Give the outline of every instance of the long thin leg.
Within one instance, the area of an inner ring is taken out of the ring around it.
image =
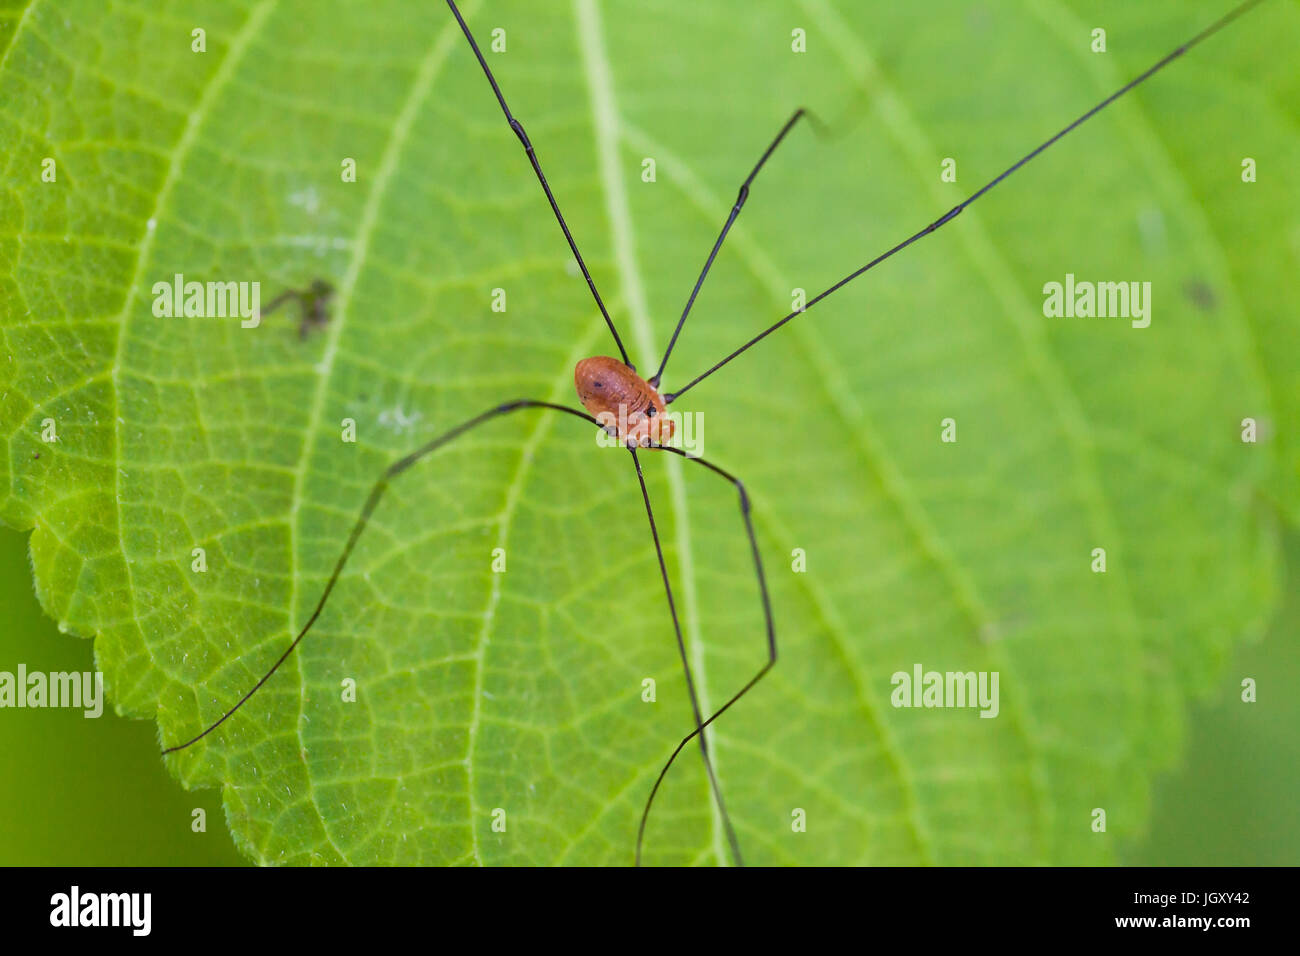
[[[662,548],[647,488],[635,447],[628,445],[636,469],[654,543],[681,660],[685,675],[688,692],[696,722],[697,730],[690,736],[695,736],[706,723],[703,719],[667,571]],[[744,865],[737,838],[726,809],[720,785],[717,780],[704,735],[699,735],[700,747],[712,791],[720,813],[734,859],[739,867]],[[645,817],[643,813],[637,844],[636,863],[640,866],[641,846],[641,835],[645,826]],[[660,785],[657,780],[654,790]],[[647,801],[646,814],[650,807]]]
[[[798,108],[771,142],[740,187],[736,201],[711,251],[695,284],[668,345],[659,367],[653,377],[647,381],[657,388],[661,380],[669,357],[705,279],[727,235],[748,197],[750,186],[766,162],[798,120],[808,112],[803,108]]]
[[[371,516],[391,481],[426,456],[477,426],[497,417],[525,408],[548,409],[563,412],[595,425],[596,421],[591,416],[568,407],[543,401],[529,400],[515,400],[490,409],[440,435],[388,467],[376,482],[366,500],[326,585],[312,613],[295,638],[260,680],[217,720],[196,736],[183,743],[164,749],[163,755],[189,747],[215,730],[229,718],[269,680],[300,643],[317,620],[340,577],[343,569]]]
[[[678,744],[663,767],[646,801],[638,831],[636,849],[636,865],[640,865],[644,834],[653,801],[675,759],[693,738],[699,736],[703,747],[704,739],[703,730],[711,724],[754,687],[773,667],[778,659],[775,631],[768,590],[750,512],[749,498],[741,480],[720,467],[701,458],[689,456],[684,450],[670,446],[650,446],[651,450],[669,452],[702,465],[735,485],[739,495],[741,512],[749,542],[765,619],[768,659],[751,679],[706,720],[699,721],[700,713],[696,707],[697,727]],[[689,668],[687,672],[688,687],[691,683]],[[665,570],[665,588],[669,587]],[[675,627],[677,623],[675,610],[673,616]],[[660,552],[661,570],[664,561]],[[680,627],[677,640],[681,643]],[[672,608],[671,593],[668,600]],[[684,646],[682,652],[685,665]]]
[[[616,329],[613,321],[599,293],[542,170],[534,148],[521,122],[513,116],[495,79],[470,30],[453,0],[447,0],[448,5],[460,26],[485,74],[511,128],[521,143],[551,207],[621,355],[624,364],[631,366],[630,360]]]
[[[665,402],[670,403],[775,331],[823,299],[900,251],[949,222],[983,195],[1073,130],[1197,45],[1222,29],[1263,0],[1246,0],[1089,110],[1018,160],[962,202],[937,219],[807,301],[802,309],[792,312],[741,346],[676,392],[664,396]]]

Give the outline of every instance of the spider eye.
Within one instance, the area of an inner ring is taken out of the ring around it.
[[[646,409],[646,416],[649,418],[653,418],[657,413],[657,408],[652,404]]]
[[[599,381],[597,381],[593,383],[593,384],[595,388],[603,388],[603,383]]]

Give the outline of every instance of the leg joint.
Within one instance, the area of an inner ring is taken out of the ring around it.
[[[521,122],[512,116],[508,119],[510,125],[515,134],[527,151],[531,152],[533,148],[530,140]]]

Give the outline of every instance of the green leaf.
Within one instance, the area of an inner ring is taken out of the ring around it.
[[[1296,76],[1286,56],[1300,38],[1296,4],[1266,3],[1015,174],[951,224],[833,296],[681,399],[704,420],[705,455],[743,478],[750,492],[781,644],[779,666],[717,725],[712,748],[747,863],[1099,863],[1144,826],[1151,776],[1178,756],[1186,699],[1239,684],[1221,668],[1232,641],[1256,633],[1274,610],[1277,515],[1300,516],[1300,379],[1292,284],[1297,267]],[[449,13],[437,3],[42,2],[0,10],[0,153],[3,163],[0,515],[30,538],[38,596],[65,630],[92,637],[118,711],[157,719],[165,746],[188,740],[253,686],[310,616],[371,485],[387,465],[451,426],[511,397],[573,402],[573,363],[613,347],[517,143]],[[313,630],[267,686],[204,742],[167,759],[185,786],[221,786],[234,839],[254,861],[284,863],[630,863],[644,797],[691,718],[644,512],[628,457],[564,415],[527,411],[479,428],[395,480]],[[464,2],[480,44],[503,27],[507,51],[485,53],[537,152],[636,362],[652,369],[744,174],[796,106],[812,108],[831,132],[798,127],[764,171],[688,322],[664,383],[672,391],[789,310],[797,287],[810,296],[923,225],[1226,10],[1226,0],[1137,8],[1125,3],[883,4]],[[701,695],[716,708],[763,663],[762,615],[734,489],[700,467],[649,452],[643,455]],[[335,287],[327,324],[302,338],[287,308],[247,330],[236,319],[155,317],[151,289],[178,273],[199,281],[260,281],[264,297],[323,278]],[[729,859],[697,753],[687,750],[669,777],[646,832],[648,862],[713,863]],[[1152,282],[1152,323],[1043,316],[1043,285],[1065,278]],[[1000,713],[892,707],[892,674],[925,670],[999,672]],[[1259,421],[1260,442],[1241,442],[1242,419]],[[1108,30],[1108,53],[1089,50],[1096,26]],[[1242,158],[1257,159],[1258,182],[1241,182]],[[957,183],[940,181],[943,158],[957,159]],[[1106,548],[1107,573],[1092,572],[1093,548]]]

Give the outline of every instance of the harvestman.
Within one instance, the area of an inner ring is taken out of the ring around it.
[[[721,467],[665,443],[673,435],[673,422],[663,415],[669,404],[812,306],[898,252],[947,223],[991,189],[1077,127],[1204,40],[1228,25],[1263,0],[1246,0],[1035,148],[945,214],[813,297],[674,392],[661,393],[659,387],[671,352],[716,256],[749,195],[749,189],[761,169],[806,111],[798,108],[785,123],[741,185],[736,200],[702,268],[656,372],[644,380],[636,372],[552,192],[523,124],[512,114],[496,80],[454,1],[446,1],[475,55],[510,126],[520,142],[620,354],[622,360],[601,356],[580,360],[575,370],[575,385],[585,412],[546,401],[519,399],[493,407],[438,436],[388,467],[372,488],[314,610],[293,641],[260,680],[221,717],[192,739],[164,750],[164,754],[184,749],[213,732],[266,683],[302,640],[321,613],[353,549],[390,481],[425,457],[484,422],[523,409],[553,410],[567,414],[615,434],[628,450],[637,473],[695,719],[695,728],[676,745],[649,792],[638,827],[635,860],[640,865],[644,834],[652,803],[670,767],[684,747],[697,737],[713,795],[735,863],[743,866],[743,857],[714,771],[703,729],[728,710],[774,667],[777,659],[776,639],[768,592],[752,522],[748,497],[742,480]],[[735,486],[754,564],[766,627],[767,659],[752,678],[705,720],[701,711],[637,448],[672,453],[703,466]],[[310,292],[295,294],[308,303]]]

